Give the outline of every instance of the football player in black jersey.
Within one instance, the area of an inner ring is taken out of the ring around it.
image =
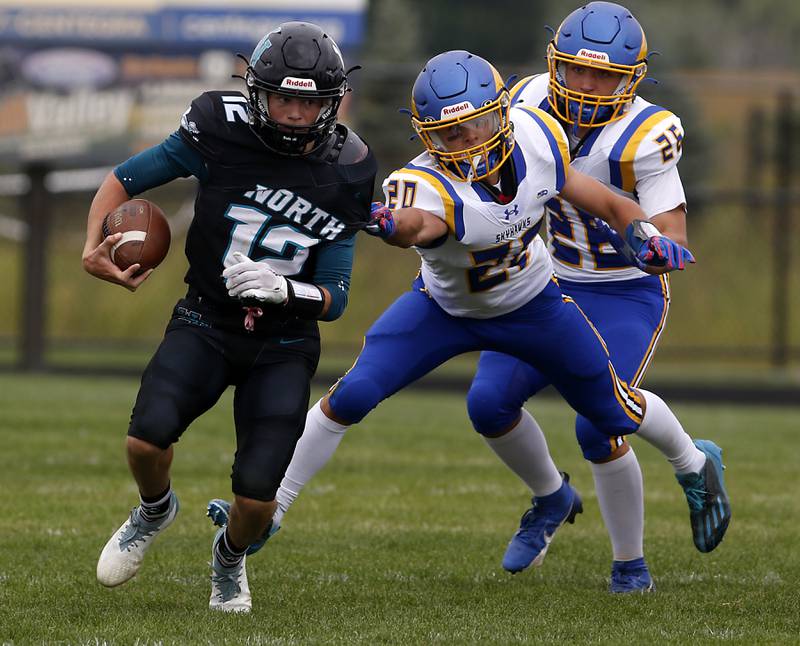
[[[123,272],[111,261],[111,251],[122,235],[102,236],[103,216],[131,197],[179,177],[195,176],[199,183],[194,217],[186,239],[188,293],[175,305],[164,338],[143,375],[127,435],[127,460],[140,492],[140,503],[103,548],[97,567],[97,579],[105,586],[118,586],[135,575],[152,540],[174,520],[179,506],[169,478],[174,445],[191,422],[214,405],[229,385],[235,386],[233,406],[237,445],[232,471],[233,502],[228,523],[213,541],[211,609],[247,613],[252,607],[244,563],[245,548],[269,532],[276,491],[302,431],[309,401],[310,380],[315,371],[320,350],[317,320],[335,320],[346,307],[356,232],[368,222],[377,162],[361,137],[337,122],[337,111],[349,86],[341,54],[334,41],[315,24],[288,21],[265,36],[254,50],[245,72],[246,93],[217,91],[203,93],[183,115],[179,129],[160,144],[125,161],[106,177],[91,205],[82,264],[88,273],[134,291],[150,276],[136,264]]]

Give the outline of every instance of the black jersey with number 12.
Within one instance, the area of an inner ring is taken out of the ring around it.
[[[339,123],[327,143],[312,154],[301,156],[282,156],[268,150],[250,128],[247,118],[247,100],[240,92],[205,92],[194,100],[182,119],[180,133],[183,139],[203,156],[209,177],[199,187],[195,207],[195,215],[187,236],[186,251],[190,266],[185,280],[207,300],[224,308],[237,306],[227,294],[221,275],[224,268],[234,263],[233,253],[238,251],[257,261],[264,260],[279,274],[309,283],[314,272],[316,251],[326,245],[352,236],[368,222],[377,164],[372,152],[354,132]]]

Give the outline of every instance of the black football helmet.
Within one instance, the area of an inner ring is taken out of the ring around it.
[[[244,78],[247,85],[250,127],[268,149],[283,155],[303,155],[314,151],[327,140],[335,128],[338,110],[344,95],[349,89],[342,56],[337,44],[318,26],[312,23],[291,21],[283,23],[264,37],[255,48],[249,61]],[[322,99],[323,105],[316,122],[310,126],[290,126],[278,124],[269,114],[267,97],[269,93]]]

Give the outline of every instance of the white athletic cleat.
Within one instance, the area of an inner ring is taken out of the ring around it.
[[[140,507],[134,508],[126,522],[111,536],[101,553],[96,570],[97,579],[103,586],[112,587],[120,585],[135,576],[141,565],[144,555],[156,536],[173,522],[179,510],[178,500],[173,491],[170,497],[168,512],[166,516],[153,522],[145,521],[140,515]]]
[[[224,526],[217,533],[212,544],[212,555],[211,594],[209,604],[210,609],[226,612],[237,613],[247,613],[251,612],[252,602],[246,572],[246,555],[238,565],[231,568],[224,568],[215,557],[215,548],[225,530]]]

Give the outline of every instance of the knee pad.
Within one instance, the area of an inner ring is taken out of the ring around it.
[[[180,426],[179,416],[176,410],[161,406],[149,406],[142,410],[134,409],[128,431],[128,435],[149,443],[165,450],[178,440],[183,430]]]
[[[518,419],[521,404],[515,401],[511,402],[507,391],[499,388],[487,380],[483,380],[472,383],[467,396],[467,406],[468,414],[474,429],[479,433],[486,436],[493,436],[509,428]]]
[[[351,424],[357,424],[387,396],[385,390],[380,383],[380,379],[372,375],[356,376],[351,373],[341,379],[334,388],[329,399],[329,404],[336,417]]]
[[[602,461],[609,457],[626,440],[623,434],[616,435],[607,433],[602,431],[586,418],[579,415],[576,419],[576,423],[575,430],[577,439],[585,459],[591,461]]]
[[[232,492],[236,495],[264,502],[270,502],[274,500],[280,483],[280,478],[272,478],[266,477],[263,470],[247,465],[235,464],[231,477],[232,485]]]

